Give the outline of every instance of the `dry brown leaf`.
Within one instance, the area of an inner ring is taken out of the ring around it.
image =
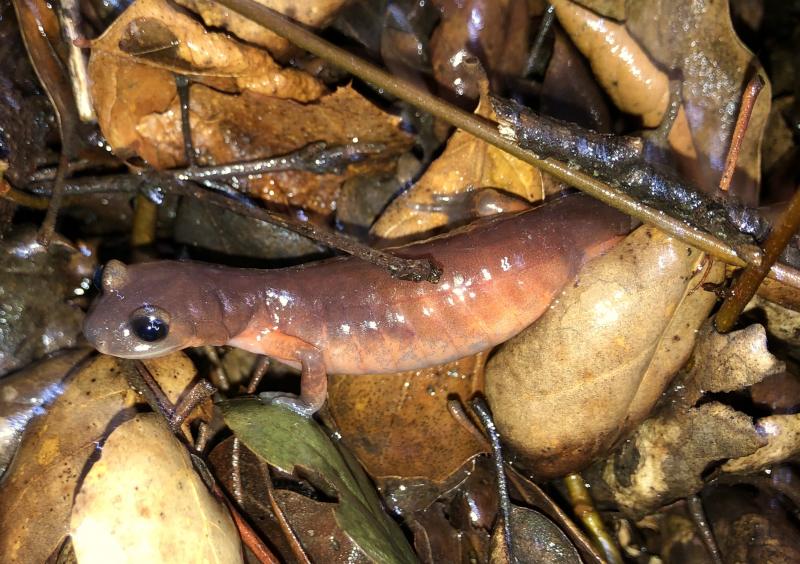
[[[619,109],[628,113],[641,116],[645,126],[654,127],[660,123],[669,103],[669,82],[667,76],[657,68],[637,43],[631,39],[623,24],[608,20],[568,0],[554,0],[550,2],[555,9],[559,21],[583,54],[588,58],[596,77]]]
[[[190,94],[190,120],[193,141],[202,164],[217,164],[268,157],[293,151],[318,140],[332,144],[375,143],[384,145],[381,157],[349,167],[344,175],[292,171],[269,174],[246,181],[250,192],[268,201],[303,208],[312,216],[330,216],[338,188],[348,177],[376,168],[386,168],[388,160],[409,147],[412,139],[398,128],[400,120],[381,111],[348,86],[328,95],[322,83],[302,71],[281,68],[261,49],[239,43],[220,33],[211,33],[187,15],[162,0],[140,0],[130,8],[95,42],[90,67],[93,83],[93,92],[101,129],[116,153],[122,156],[138,155],[159,170],[185,165],[178,98],[172,71],[176,70],[193,78]],[[171,49],[149,48],[160,56],[131,55],[130,37],[136,38],[137,54],[152,43],[175,44]]]
[[[784,307],[778,303],[756,296],[748,305],[746,311],[755,309],[762,313],[766,319],[766,329],[771,336],[783,342],[792,347],[800,347],[800,312]]]
[[[445,211],[427,211],[424,207],[434,205],[436,195],[450,196],[485,187],[499,188],[530,201],[538,201],[544,198],[541,173],[534,167],[462,131],[458,130],[452,135],[442,155],[433,162],[423,176],[410,189],[395,200],[384,212],[373,227],[372,234],[383,239],[398,239],[429,232],[448,224],[449,216]],[[484,96],[475,112],[479,116],[496,119],[489,100]]]
[[[90,468],[77,493],[71,515],[70,532],[75,553],[80,563],[133,562],[242,562],[241,541],[237,530],[226,508],[211,495],[194,469],[185,447],[176,439],[158,414],[139,414],[114,429],[103,444],[101,457]]]
[[[135,370],[133,362],[99,355],[64,381],[64,393],[48,407],[43,415],[30,422],[13,462],[0,486],[0,552],[8,562],[43,562],[60,544],[68,531],[69,516],[77,483],[81,478],[87,462],[92,457],[103,438],[117,424],[134,415],[142,398],[128,386],[125,375]],[[188,372],[179,368],[189,361],[183,353],[147,361],[153,374],[164,373],[170,375],[164,382],[164,389],[171,401],[177,401],[180,394],[195,376],[194,369]]]
[[[613,456],[598,464],[605,485],[611,492],[613,500],[623,513],[632,517],[640,517],[676,500],[697,493],[703,486],[704,474],[711,464],[724,459],[750,455],[767,442],[754,430],[750,417],[722,404],[714,402],[686,410],[677,409],[652,417],[641,424],[634,435]]]
[[[177,3],[199,14],[208,27],[226,29],[244,41],[265,47],[276,57],[285,58],[296,50],[290,42],[246,18],[213,1],[207,0],[177,0]],[[350,0],[258,0],[257,3],[279,12],[308,27],[319,28],[325,27]]]
[[[377,479],[390,477],[425,478],[434,482],[442,482],[474,455],[487,451],[487,443],[479,440],[454,419],[446,407],[450,396],[457,396],[465,401],[482,388],[485,355],[478,355],[440,366],[409,373],[360,376],[330,376],[329,381],[329,408],[342,433],[345,442],[372,476]]]
[[[713,294],[699,290],[700,281],[715,280],[721,277],[722,265],[713,265],[708,273],[702,253],[649,227],[641,227],[604,256],[586,264],[574,285],[568,288],[536,323],[502,346],[487,365],[487,393],[500,433],[538,477],[555,476],[578,470],[609,449],[649,414],[667,384],[688,358],[694,344],[696,329],[703,323],[716,300]]]

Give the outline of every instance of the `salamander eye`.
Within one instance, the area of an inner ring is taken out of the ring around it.
[[[169,315],[164,311],[156,306],[145,306],[134,311],[130,318],[130,326],[134,334],[140,339],[146,342],[154,342],[162,340],[167,337],[169,330]]]

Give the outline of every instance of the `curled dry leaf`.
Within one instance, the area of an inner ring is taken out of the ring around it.
[[[454,396],[465,401],[483,387],[483,367],[486,354],[465,358],[449,364],[407,373],[362,376],[329,376],[329,407],[346,443],[374,479],[392,477],[425,478],[435,482],[442,482],[472,457],[481,452],[487,452],[488,444],[469,432],[448,412],[447,401]]]
[[[63,385],[63,393],[48,406],[44,413],[30,422],[16,455],[0,486],[0,552],[8,562],[43,562],[59,546],[68,531],[69,517],[77,484],[82,477],[88,460],[95,454],[97,447],[114,426],[133,416],[142,402],[142,398],[127,385],[126,375],[135,371],[133,362],[106,356],[99,356],[70,375]],[[158,359],[148,360],[147,364],[171,401],[175,402],[196,374],[181,368],[191,364],[182,352]]]
[[[186,449],[173,435],[158,414],[139,414],[118,426],[105,440],[100,458],[89,469],[75,498],[70,521],[70,534],[77,559],[82,563],[129,562],[242,562],[241,543],[238,532],[226,508],[212,496],[194,469]]]
[[[217,3],[209,0],[178,0],[177,3],[199,14],[207,27],[226,29],[244,41],[265,47],[276,57],[285,58],[296,50],[289,41],[267,30],[263,27]],[[351,0],[257,0],[258,3],[290,17],[297,22],[313,28],[322,28],[332,21],[340,9]]]
[[[723,266],[706,262],[702,253],[649,227],[641,227],[609,252],[585,265],[577,279],[536,323],[502,346],[487,364],[486,392],[500,432],[528,468],[539,477],[556,476],[576,471],[609,449],[647,416],[672,377],[687,360],[694,344],[696,329],[704,322],[716,298],[698,287],[702,281],[719,280]]]
[[[399,119],[386,114],[347,86],[329,94],[320,81],[302,71],[281,68],[262,49],[239,43],[223,34],[210,32],[184,12],[162,0],[138,0],[94,43],[90,65],[95,103],[101,129],[116,153],[122,156],[138,155],[156,168],[171,168],[185,164],[178,98],[173,71],[189,76],[193,83],[190,89],[190,119],[192,138],[202,164],[218,164],[269,157],[287,153],[319,140],[332,145],[371,143],[383,145],[381,157],[352,166],[342,175],[291,171],[268,174],[246,181],[250,192],[270,202],[304,208],[309,214],[330,215],[333,200],[341,182],[372,167],[385,168],[387,161],[410,146],[410,137],[399,129]]]

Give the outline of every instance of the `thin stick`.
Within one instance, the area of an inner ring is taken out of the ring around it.
[[[700,497],[697,495],[692,495],[687,498],[687,507],[690,515],[701,538],[709,553],[714,564],[723,564],[722,557],[712,530],[707,519]]]
[[[624,561],[615,541],[607,531],[597,510],[581,475],[574,472],[563,479],[575,514],[583,523],[589,534],[593,538],[596,545],[602,552],[608,564],[622,564]]]
[[[760,74],[756,74],[748,83],[743,93],[740,108],[723,172],[719,185],[720,190],[725,192],[728,191],[735,171],[741,146],[749,124],[753,109],[759,94],[765,84]]]
[[[731,290],[731,296],[724,301],[715,318],[715,326],[718,331],[723,333],[731,330],[736,320],[746,305],[750,301],[760,285],[790,240],[800,227],[800,187],[798,187],[788,207],[783,213],[764,244],[764,255],[760,265],[750,265],[744,270]]]
[[[40,228],[38,239],[42,245],[47,246],[54,235],[57,218],[64,199],[64,187],[69,161],[69,156],[66,150],[62,149],[50,199],[45,217]]]
[[[511,519],[511,504],[508,491],[508,486],[504,468],[504,462],[499,434],[487,404],[481,396],[477,396],[471,402],[471,406],[483,425],[490,442],[497,480],[499,507],[502,523],[505,548],[510,560],[515,561],[513,554]]]
[[[409,82],[394,76],[346,51],[331,44],[272,10],[251,0],[215,0],[220,4],[294,43],[298,46],[334,64],[369,83],[376,85],[380,91],[389,93],[461,129],[621,211],[655,227],[715,257],[735,266],[744,266],[748,263],[730,246],[713,236],[655,209],[643,205],[635,199],[584,173],[571,169],[564,163],[551,159],[542,159],[502,136],[497,128],[497,124],[469,113],[419,89]],[[800,289],[800,272],[782,265],[774,265],[772,273],[773,277]]]

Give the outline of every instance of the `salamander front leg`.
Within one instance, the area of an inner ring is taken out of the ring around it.
[[[281,392],[264,392],[258,396],[263,402],[283,406],[305,417],[310,417],[322,407],[327,397],[327,375],[322,354],[317,348],[309,347],[298,351],[295,356],[301,364],[301,392],[299,397],[294,395]]]

